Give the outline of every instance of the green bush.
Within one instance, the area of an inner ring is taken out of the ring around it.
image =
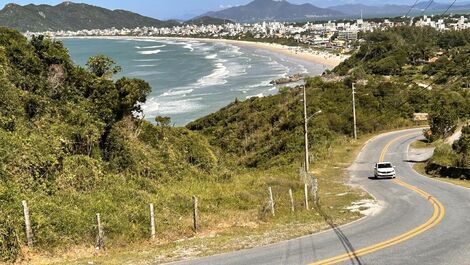
[[[21,253],[20,244],[19,240],[18,235],[13,225],[9,220],[11,217],[7,215],[3,215],[5,214],[1,212],[0,221],[0,261],[7,262],[13,262],[19,257]]]

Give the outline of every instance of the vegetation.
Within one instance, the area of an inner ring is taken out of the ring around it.
[[[219,164],[214,152],[203,137],[183,128],[165,128],[165,133],[148,122],[137,118],[141,112],[140,103],[145,101],[150,88],[143,80],[123,78],[113,82],[109,77],[117,70],[111,59],[101,56],[91,58],[88,64],[89,70],[74,65],[60,42],[35,36],[29,41],[16,31],[0,28],[0,155],[0,248],[2,260],[15,260],[24,239],[22,217],[21,200],[26,200],[30,203],[35,247],[48,249],[87,242],[92,243],[94,238],[93,217],[96,212],[101,212],[108,230],[107,234],[110,239],[124,238],[126,242],[146,238],[147,213],[145,205],[161,196],[157,210],[164,212],[173,209],[171,213],[162,216],[169,226],[173,225],[183,233],[187,233],[187,227],[177,227],[174,223],[189,206],[189,192],[176,191],[172,194],[162,194],[162,184],[167,183],[165,189],[177,188],[182,180],[192,184],[200,181],[210,183]]]
[[[281,146],[276,157],[267,150],[257,168],[240,166],[232,152],[211,145],[205,136],[186,128],[173,128],[169,117],[157,117],[154,125],[140,118],[140,103],[144,102],[150,89],[144,81],[130,78],[112,79],[112,74],[119,70],[112,59],[102,56],[91,57],[85,69],[74,65],[61,42],[41,37],[34,37],[29,41],[16,31],[0,28],[0,177],[0,248],[2,261],[13,261],[21,256],[25,238],[21,202],[26,199],[30,208],[35,250],[57,252],[73,246],[92,246],[96,236],[95,213],[101,213],[108,246],[131,244],[148,239],[148,203],[154,202],[157,218],[159,240],[168,242],[194,236],[191,226],[191,195],[197,195],[201,202],[201,231],[244,227],[246,223],[260,224],[274,222],[285,224],[291,221],[287,196],[277,201],[279,214],[273,219],[265,212],[267,187],[271,186],[276,194],[286,194],[289,188],[294,189],[294,196],[299,203],[302,196],[302,184],[298,175],[298,163],[285,164],[299,154],[285,153]],[[343,223],[360,215],[343,209],[352,201],[363,197],[359,193],[339,184],[345,175],[336,173],[334,178],[325,180],[324,201],[333,207],[327,211],[337,223]],[[348,139],[320,129],[312,139],[330,139],[339,144],[348,143]],[[310,212],[299,212],[299,222],[313,223],[316,228],[322,227],[323,220]],[[318,159],[332,154],[333,148],[320,152],[321,145],[316,145]],[[271,164],[285,166],[269,168],[261,163],[280,160]],[[294,140],[292,150],[300,150],[301,140]],[[346,192],[347,196],[336,198],[334,194]],[[280,114],[294,118],[294,113],[285,112]],[[295,96],[295,92],[286,92],[282,96]],[[284,141],[290,141],[286,134],[280,133]],[[332,145],[324,141],[324,147]]]
[[[384,75],[391,75],[390,79],[402,82],[410,82],[421,84],[421,88],[413,88],[417,91],[414,98],[410,98],[407,102],[414,101],[421,101],[422,110],[429,113],[429,120],[430,130],[424,134],[429,141],[435,141],[450,136],[458,124],[458,120],[467,120],[470,116],[470,96],[468,88],[470,88],[470,30],[440,32],[431,28],[399,27],[393,29],[367,34],[358,52],[335,69],[335,73],[348,74],[362,78],[377,74]],[[466,151],[459,147],[442,144],[437,147],[433,161],[442,165],[468,167],[468,162],[465,155]]]
[[[177,21],[163,21],[122,10],[111,10],[91,5],[81,3],[65,2],[55,6],[30,4],[22,6],[12,3],[5,6],[0,12],[0,25],[6,26],[12,28],[22,31],[39,32],[65,30],[72,30],[74,31],[86,29],[126,28],[133,28],[146,26],[165,27],[169,27],[179,25]]]
[[[441,32],[429,27],[413,27],[403,26],[389,29],[385,31],[378,31],[366,34],[358,52],[335,69],[335,72],[343,75],[352,73],[361,74],[370,74],[404,76],[408,76],[413,77],[410,70],[410,66],[421,66],[413,69],[428,77],[432,76],[433,81],[440,84],[444,84],[449,77],[462,76],[464,80],[468,82],[469,63],[468,59],[470,39],[470,30],[454,31],[447,31]],[[429,64],[430,59],[436,57],[437,61]]]
[[[462,129],[462,134],[460,138],[451,145],[446,143],[442,143],[437,146],[433,157],[430,161],[431,163],[435,163],[442,166],[459,167],[466,168],[470,168],[470,126],[467,126]]]
[[[223,25],[228,23],[232,23],[234,22],[227,19],[216,18],[208,16],[201,16],[192,19],[185,22],[185,24],[190,25],[199,25],[197,26],[206,25]]]
[[[302,195],[298,171],[301,166],[303,145],[302,93],[301,89],[283,89],[275,96],[237,101],[215,113],[188,124],[186,128],[173,128],[169,117],[157,117],[154,125],[142,119],[140,104],[145,101],[150,88],[145,81],[123,77],[117,81],[111,78],[119,69],[113,60],[104,56],[91,57],[85,69],[74,65],[61,42],[35,36],[29,41],[16,31],[0,28],[0,180],[0,249],[2,260],[11,261],[18,257],[24,239],[21,200],[27,200],[30,205],[36,249],[53,251],[61,247],[92,245],[95,237],[94,217],[97,212],[102,214],[108,244],[131,244],[148,238],[147,203],[154,202],[156,207],[159,238],[165,242],[193,236],[190,216],[192,195],[199,196],[204,219],[201,229],[206,232],[224,227],[241,228],[240,219],[258,224],[273,222],[284,224],[290,223],[287,197],[279,201],[280,214],[273,218],[265,214],[266,188],[271,185],[276,194],[285,194],[290,187],[296,191],[294,195],[298,200]],[[334,73],[343,75],[338,83],[321,77],[307,79],[307,103],[311,115],[321,109],[324,114],[313,116],[309,121],[309,133],[314,173],[319,174],[319,182],[322,187],[321,202],[329,207],[328,214],[341,223],[359,216],[344,210],[351,201],[361,198],[360,194],[341,184],[344,175],[337,171],[331,172],[321,166],[328,165],[342,169],[351,158],[345,159],[352,142],[351,85],[356,82],[358,128],[360,135],[412,125],[413,112],[429,112],[431,119],[430,140],[435,141],[450,134],[459,119],[470,118],[470,95],[468,88],[469,39],[459,33],[438,33],[430,29],[403,27],[366,35],[367,41],[355,55],[335,69]],[[451,163],[465,166],[468,162],[468,129],[464,129],[464,137],[451,148],[441,151]],[[319,225],[322,219],[305,211],[300,219]],[[338,150],[344,152],[337,159]],[[432,84],[423,88],[421,83]],[[439,57],[434,61],[428,57]]]
[[[253,98],[243,102],[236,101],[218,112],[191,123],[186,127],[192,130],[198,131],[207,136],[211,144],[220,148],[229,154],[241,164],[249,167],[262,168],[287,165],[300,161],[303,148],[303,133],[302,98],[301,89],[284,89],[277,95],[264,98]],[[330,150],[344,142],[346,136],[352,136],[351,83],[350,79],[338,83],[326,82],[317,77],[308,80],[307,85],[308,103],[310,115],[321,109],[325,114],[314,116],[310,121],[309,143],[315,160],[327,158]],[[410,99],[414,96],[412,88],[391,82],[379,82],[371,81],[368,85],[360,86],[361,93],[357,99],[358,129],[362,134],[393,128],[412,125],[411,118],[414,112],[423,111],[424,107],[419,104],[409,104],[397,109],[404,99]]]

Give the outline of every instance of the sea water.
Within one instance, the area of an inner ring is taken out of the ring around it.
[[[151,85],[152,90],[142,107],[145,119],[153,121],[156,116],[169,116],[174,124],[180,126],[196,119],[214,112],[227,105],[236,99],[245,100],[251,97],[262,97],[278,93],[278,88],[270,84],[272,80],[298,73],[314,75],[320,74],[325,70],[325,66],[289,57],[267,50],[237,46],[231,44],[207,42],[193,40],[129,39],[90,39],[62,39],[65,46],[69,51],[73,60],[79,65],[84,66],[90,56],[101,54],[111,57],[121,66],[123,71],[114,77],[119,78],[123,76],[143,79]]]

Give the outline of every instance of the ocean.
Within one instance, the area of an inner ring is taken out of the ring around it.
[[[113,58],[124,70],[114,78],[125,76],[143,79],[151,85],[152,89],[146,103],[142,105],[145,119],[153,122],[156,116],[169,116],[175,126],[182,126],[196,119],[214,112],[227,105],[236,99],[245,100],[251,97],[259,97],[271,95],[277,93],[280,88],[270,85],[270,81],[283,77],[299,73],[314,75],[320,74],[325,70],[325,66],[285,56],[271,51],[249,47],[237,46],[231,44],[207,42],[193,40],[127,39],[62,39],[64,45],[69,51],[74,62],[84,67],[89,56],[103,54]]]

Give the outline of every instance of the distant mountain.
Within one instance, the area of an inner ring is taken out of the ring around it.
[[[196,25],[222,25],[228,23],[233,23],[232,21],[227,19],[223,19],[206,16],[201,16],[187,21],[183,24]]]
[[[418,2],[414,8],[417,10],[421,11],[427,8],[427,10],[444,10],[450,5],[448,4],[441,3],[434,1],[421,1],[423,2]]]
[[[22,31],[45,31],[93,29],[116,28],[131,28],[147,26],[157,26],[157,27],[178,25],[179,23],[175,21],[163,21],[122,10],[111,10],[95,6],[79,3],[65,2],[55,6],[45,5],[35,5],[31,4],[23,6],[15,4],[7,4],[0,12],[0,26],[4,26],[16,29]]]
[[[255,0],[246,5],[233,7],[219,11],[206,13],[202,16],[208,16],[217,18],[228,19],[239,22],[270,21],[286,21],[305,20],[315,18],[325,17],[342,16],[344,13],[334,10],[317,7],[311,4],[304,4],[298,5],[292,4],[284,0]]]
[[[349,16],[360,16],[362,11],[363,16],[368,17],[391,15],[404,15],[410,10],[411,6],[405,5],[395,5],[391,4],[375,6],[370,5],[356,4],[343,4],[345,5],[340,5],[328,7],[328,8],[336,11],[341,12]],[[412,15],[420,15],[425,8],[427,12],[437,12],[446,10],[449,7],[450,3],[441,3],[433,1],[430,5],[430,1],[423,1],[417,3],[413,8],[410,13]],[[470,10],[470,3],[464,3],[460,5],[456,4],[449,10],[452,12]]]
[[[405,14],[409,10],[409,6],[403,5],[393,5],[375,6],[371,6],[360,4],[344,4],[346,5],[332,6],[328,8],[343,13],[347,15],[356,16],[360,16],[361,14],[366,17],[386,15],[395,14]]]

